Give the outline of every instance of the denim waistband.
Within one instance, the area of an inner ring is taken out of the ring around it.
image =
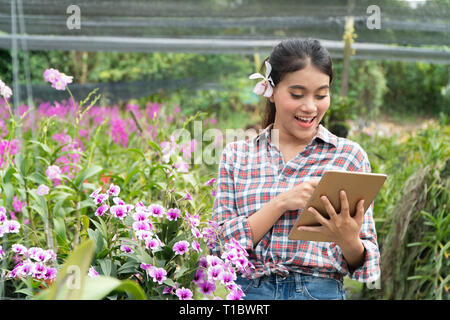
[[[253,282],[254,286],[259,286],[260,282],[263,281],[268,281],[277,283],[290,282],[298,282],[310,280],[327,279],[331,279],[341,283],[343,283],[343,279],[327,278],[310,275],[305,274],[297,272],[292,272],[286,275],[281,274],[273,273],[269,275],[266,275],[253,279]]]

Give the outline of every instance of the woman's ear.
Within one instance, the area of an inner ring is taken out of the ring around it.
[[[269,97],[269,101],[272,103],[274,103],[274,93],[271,93],[273,94]]]

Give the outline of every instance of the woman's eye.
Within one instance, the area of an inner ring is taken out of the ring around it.
[[[303,96],[304,95],[300,95],[292,94],[291,92],[291,96],[294,98],[302,98]]]
[[[325,99],[323,98],[327,97],[327,95],[320,95],[316,96],[317,98],[318,99]]]

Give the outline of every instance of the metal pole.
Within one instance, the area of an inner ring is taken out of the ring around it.
[[[17,111],[20,101],[19,78],[19,63],[18,59],[17,40],[15,37],[17,32],[16,19],[16,4],[15,0],[11,0],[11,29],[13,38],[12,41],[12,51],[13,73],[13,85],[14,89],[13,98],[14,103],[13,110],[14,115]]]
[[[21,43],[23,52],[25,77],[26,82],[27,100],[28,105],[30,109],[30,115],[33,125],[34,123],[34,110],[33,97],[31,83],[29,56],[28,47],[26,38],[22,38]],[[17,0],[18,2],[19,27],[19,33],[25,35],[26,33],[24,19],[22,0]],[[35,133],[32,129],[33,137],[34,140]]]
[[[31,127],[32,139],[36,141],[36,133],[33,127],[35,124],[35,108],[34,108],[32,91],[29,58],[29,54],[28,50],[27,41],[24,37],[21,41],[23,56],[23,63],[24,67],[26,84],[27,102],[29,110],[28,114],[31,120]],[[17,4],[19,21],[19,33],[25,35],[26,33],[24,19],[22,0],[17,0]],[[34,154],[35,163],[36,171],[39,167],[38,154],[37,146],[35,143],[33,148]],[[30,238],[27,229],[24,229],[24,243],[27,247]],[[31,214],[30,210],[27,206],[26,210],[29,220]],[[23,138],[22,125],[19,130],[22,140]],[[19,152],[23,152],[23,148],[22,150]],[[25,160],[25,154],[24,157]]]

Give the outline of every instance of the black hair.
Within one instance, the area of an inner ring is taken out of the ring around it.
[[[299,39],[287,39],[282,41],[274,47],[270,55],[263,62],[260,68],[261,71],[265,65],[265,61],[267,61],[271,64],[272,68],[270,76],[273,81],[275,86],[283,79],[286,74],[300,70],[306,67],[309,62],[316,68],[330,77],[330,84],[331,84],[333,77],[332,59],[327,49],[321,45],[319,41],[314,39],[307,39],[303,40]],[[276,108],[274,103],[267,99],[266,108],[266,112],[262,124],[262,128],[265,128],[275,121]]]

